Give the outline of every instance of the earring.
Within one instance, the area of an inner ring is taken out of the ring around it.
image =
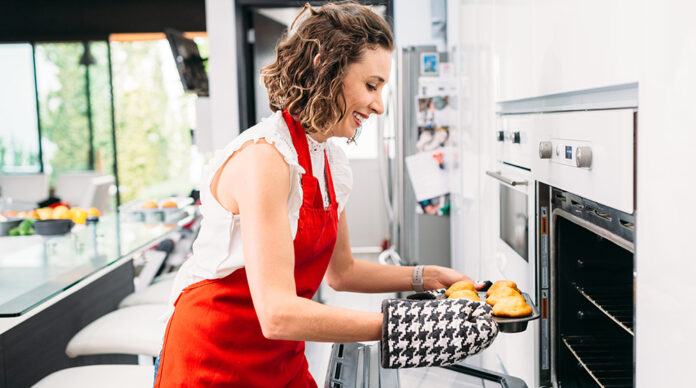
[[[356,145],[357,145],[357,139],[360,135],[362,128],[362,126],[361,126],[357,128],[353,136],[347,139],[346,145],[347,143],[348,145],[352,143]]]

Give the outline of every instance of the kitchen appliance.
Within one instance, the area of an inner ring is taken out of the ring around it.
[[[633,387],[635,376],[635,276],[634,253],[635,229],[634,164],[636,109],[610,109],[604,110],[528,115],[538,147],[538,155],[534,160],[532,166],[537,183],[538,289],[541,310],[539,372],[541,385],[557,387]]]
[[[492,186],[491,197],[487,201],[491,227],[490,236],[492,255],[482,258],[481,269],[483,277],[493,280],[506,279],[514,280],[522,291],[529,293],[534,304],[538,305],[536,280],[535,189],[532,164],[534,147],[532,144],[533,120],[530,115],[501,115],[496,117],[495,146],[495,168],[486,171],[487,185]],[[520,333],[500,335],[493,344],[482,356],[482,366],[493,370],[506,372],[523,379],[530,385],[537,386],[536,365],[539,321],[532,321],[526,331]]]
[[[527,388],[525,382],[517,378],[493,372],[463,363],[445,367],[435,367],[400,369],[386,369],[381,367],[380,360],[380,349],[379,344],[346,343],[333,345],[324,388],[415,388],[419,387],[458,388]]]
[[[406,168],[405,157],[415,154],[418,130],[416,101],[419,94],[419,80],[421,76],[422,54],[438,52],[435,46],[426,45],[404,47],[396,52],[396,71],[392,78],[399,81],[388,85],[392,88],[384,117],[380,119],[378,154],[382,185],[386,196],[387,210],[390,220],[390,239],[391,247],[380,256],[380,262],[386,264],[407,265],[422,264],[451,266],[450,232],[450,220],[448,216],[438,216],[426,214],[418,214],[416,210],[418,203]],[[441,53],[439,60],[444,60],[445,54]],[[391,93],[396,97],[391,99]]]

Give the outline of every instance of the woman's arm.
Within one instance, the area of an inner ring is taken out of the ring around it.
[[[348,342],[381,339],[382,314],[354,311],[325,305],[297,296],[294,275],[294,251],[287,211],[287,200],[290,188],[290,170],[282,157],[272,145],[259,142],[237,152],[227,163],[220,174],[216,192],[221,202],[233,203],[238,207],[240,215],[245,268],[253,302],[264,336],[271,339],[323,341],[328,342]]]
[[[408,266],[399,266],[383,265],[353,258],[350,246],[346,215],[344,210],[339,218],[338,238],[326,276],[327,282],[332,288],[338,291],[369,292],[391,292],[408,291],[412,289],[411,282],[414,267]],[[429,266],[424,266],[423,277],[425,290],[432,289],[447,288],[456,281],[467,280],[475,283],[470,278],[452,269],[439,266]],[[484,285],[477,285],[478,289]]]

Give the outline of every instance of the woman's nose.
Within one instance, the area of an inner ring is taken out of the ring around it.
[[[381,96],[380,96],[370,104],[369,108],[376,114],[380,115],[380,114],[384,113],[384,107],[383,102]]]

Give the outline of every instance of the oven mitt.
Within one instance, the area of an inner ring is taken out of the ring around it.
[[[492,320],[491,307],[484,303],[461,299],[425,300],[414,301],[399,299],[390,299],[382,301],[383,322],[381,348],[381,363],[383,368],[401,368],[450,365],[459,362],[468,356],[478,353],[490,345],[498,333],[498,325]]]

